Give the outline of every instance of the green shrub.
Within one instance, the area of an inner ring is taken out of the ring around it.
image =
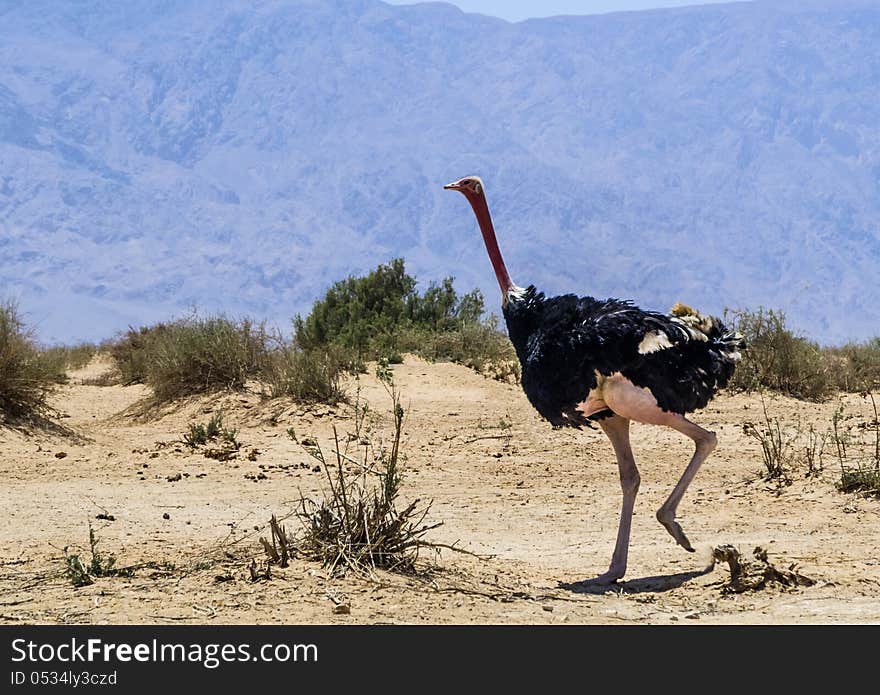
[[[405,272],[403,259],[396,259],[388,265],[380,265],[376,270],[361,278],[351,276],[334,284],[328,291],[323,299],[315,302],[309,315],[304,319],[298,316],[294,320],[295,336],[298,346],[307,351],[325,347],[332,343],[356,350],[360,353],[367,353],[388,339],[408,319],[408,306],[415,292],[416,280]]]
[[[236,443],[237,430],[226,428],[223,423],[223,417],[222,412],[218,412],[206,423],[190,423],[187,433],[184,434],[183,439],[184,443],[192,449],[218,439],[232,443]]]
[[[25,327],[13,303],[2,303],[0,307],[0,413],[14,417],[33,415],[43,415],[50,411],[45,399],[59,378],[58,363],[44,357],[35,344],[30,333]]]
[[[508,338],[497,328],[497,319],[484,319],[484,298],[478,289],[460,296],[455,290],[452,278],[448,277],[438,284],[433,282],[421,295],[416,289],[417,280],[406,273],[403,260],[396,259],[362,277],[350,277],[334,284],[306,317],[297,316],[294,321],[296,345],[306,351],[325,350],[332,344],[352,351],[363,359],[386,359],[392,363],[400,363],[402,352],[412,352],[430,360],[448,360],[467,365],[482,373],[505,378],[518,375],[518,364]]]

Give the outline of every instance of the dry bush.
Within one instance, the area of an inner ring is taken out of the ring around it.
[[[83,343],[78,345],[68,346],[58,346],[42,349],[41,355],[57,374],[57,382],[62,383],[68,382],[67,371],[84,368],[98,352],[98,346],[91,343]]]
[[[243,387],[247,379],[259,374],[265,362],[267,353],[267,335],[263,324],[255,324],[249,320],[233,321],[219,316],[204,319],[192,318],[175,322],[153,338],[147,364],[147,384],[152,387],[156,399],[162,403],[189,395],[227,388],[238,389]]]
[[[483,375],[502,381],[518,381],[521,373],[520,364],[509,338],[498,329],[498,317],[492,316],[484,322],[463,323],[456,328],[440,332],[417,329],[411,329],[402,333],[399,338],[397,344],[402,351],[414,353],[430,361],[448,361],[464,365]]]
[[[362,368],[351,351],[335,345],[305,350],[277,335],[269,335],[264,324],[245,319],[235,321],[216,316],[207,318],[194,317],[130,330],[108,347],[123,384],[145,383],[152,387],[156,402],[164,402],[190,395],[222,389],[241,389],[250,378],[261,382],[264,396],[271,398],[286,396],[301,402],[335,403],[346,400],[342,380],[345,374]]]
[[[136,328],[130,327],[127,332],[115,340],[110,341],[103,346],[110,355],[119,374],[119,380],[122,385],[129,385],[139,383],[146,383],[148,375],[148,366],[152,353],[152,343],[163,335],[168,328],[168,324],[159,323],[152,326]]]
[[[0,414],[12,417],[25,417],[33,415],[45,415],[51,412],[46,400],[53,387],[59,380],[59,363],[55,360],[46,358],[37,347],[30,332],[25,327],[13,303],[2,303],[0,307]]]
[[[352,356],[346,349],[331,345],[324,349],[302,350],[292,345],[281,343],[269,354],[261,371],[260,379],[264,386],[266,395],[272,398],[286,396],[303,403],[323,403],[334,404],[345,400],[346,396],[342,383],[343,376],[354,369]]]
[[[193,394],[204,393],[225,388],[242,388],[247,379],[257,376],[264,366],[268,355],[268,337],[263,324],[256,324],[249,319],[231,320],[221,316],[202,318],[192,317],[130,330],[110,346],[110,353],[115,362],[123,384],[145,383],[152,387],[156,402],[166,402]]]
[[[794,333],[786,327],[784,313],[760,308],[756,311],[740,310],[725,310],[725,317],[744,338],[748,347],[730,382],[730,388],[748,391],[768,389],[803,400],[820,401],[829,397],[835,392],[835,385],[830,374],[829,363],[818,344]]]
[[[850,392],[860,392],[880,389],[880,338],[875,338],[864,343],[850,343],[837,347],[825,348],[825,353],[829,362],[831,375],[836,387],[841,391]]]
[[[781,422],[778,418],[771,418],[767,410],[766,404],[762,395],[763,422],[759,424],[748,422],[744,423],[744,432],[760,443],[762,450],[762,460],[766,469],[766,480],[777,481],[782,484],[791,485],[791,479],[789,473],[794,463],[796,449],[794,443],[795,436]]]
[[[858,393],[880,387],[880,337],[861,343],[849,343],[842,346],[822,347],[815,342],[794,333],[786,327],[784,312],[760,308],[756,311],[742,310],[725,312],[735,329],[743,334],[748,346],[730,384],[732,388],[747,391],[769,389],[797,398],[813,401],[825,400],[838,391]]]
[[[392,399],[393,433],[389,447],[372,439],[364,445],[362,461],[357,461],[345,452],[334,427],[334,463],[328,462],[319,444],[315,440],[301,441],[307,452],[319,462],[327,477],[327,486],[322,499],[308,499],[301,495],[295,515],[300,523],[300,531],[289,542],[283,528],[273,531],[273,542],[262,541],[270,560],[276,561],[283,556],[278,546],[285,544],[290,555],[320,562],[329,569],[330,576],[341,576],[350,571],[367,576],[377,569],[403,573],[416,572],[420,551],[450,546],[429,542],[423,537],[441,523],[425,523],[431,504],[421,505],[417,498],[402,508],[397,507],[402,481],[401,433],[405,414],[397,391],[388,373],[386,364],[380,365],[377,375],[385,381]],[[347,437],[346,441],[362,441],[356,436]]]
[[[792,563],[788,568],[780,568],[769,562],[767,550],[759,546],[753,550],[753,560],[745,559],[737,548],[731,545],[723,545],[712,548],[712,567],[719,562],[726,562],[730,570],[730,581],[723,589],[724,593],[742,593],[748,591],[756,591],[774,585],[786,588],[815,585],[815,580],[800,573],[796,564]]]

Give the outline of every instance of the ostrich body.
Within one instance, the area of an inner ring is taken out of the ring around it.
[[[686,418],[685,414],[705,406],[719,388],[727,385],[744,344],[741,335],[728,331],[719,319],[702,315],[683,305],[676,305],[670,315],[642,310],[628,301],[613,299],[602,300],[570,294],[549,298],[532,286],[524,289],[512,283],[499,250],[482,183],[478,177],[470,176],[444,186],[462,193],[474,209],[502,294],[503,313],[511,341],[522,366],[522,388],[536,411],[553,425],[580,427],[596,420],[610,440],[618,462],[623,501],[617,540],[608,571],[591,581],[608,584],[625,576],[632,514],[640,479],[629,441],[629,421],[670,427],[693,439],[696,450],[677,484],[657,513],[656,517],[683,549],[694,551],[676,518],[677,507],[700,466],[716,447],[716,436]]]

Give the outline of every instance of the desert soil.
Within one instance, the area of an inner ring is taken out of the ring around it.
[[[616,465],[608,442],[599,430],[554,430],[534,413],[518,386],[485,379],[465,367],[408,359],[392,371],[405,405],[403,500],[432,501],[427,521],[442,522],[428,537],[473,553],[422,553],[422,574],[331,577],[319,563],[294,558],[288,568],[270,567],[271,578],[251,581],[250,563],[262,572],[266,557],[259,541],[274,513],[292,533],[300,527],[292,515],[301,494],[314,497],[326,489],[326,473],[288,433],[290,427],[299,441],[314,437],[330,455],[334,426],[344,441],[356,426],[351,405],[305,407],[286,400],[262,400],[256,390],[197,398],[144,415],[138,404],[149,395],[147,387],[87,385],[110,366],[99,357],[52,396],[60,428],[0,425],[0,501],[6,521],[0,532],[0,620],[6,623],[675,623],[880,623],[880,500],[836,490],[840,467],[827,452],[821,472],[810,476],[803,462],[792,463],[789,486],[766,478],[759,443],[744,431],[744,424],[763,420],[759,396],[722,394],[692,419],[718,434],[719,446],[699,473],[679,509],[679,519],[698,552],[683,552],[653,516],[682,472],[692,452],[688,439],[662,428],[634,424],[632,439],[642,478],[634,519],[626,581],[600,588],[578,584],[607,569],[617,530],[620,496]],[[727,565],[706,571],[713,546],[732,543],[747,557],[761,545],[778,568],[795,567],[816,584],[729,593]],[[180,443],[190,423],[205,421],[220,410],[243,444],[236,460],[216,461]],[[116,567],[141,565],[132,576],[97,577],[92,585],[76,588],[65,575],[65,554],[89,560],[89,524],[94,530],[100,554],[116,556]],[[789,427],[826,431],[838,402],[814,404],[777,397],[767,400],[767,409]],[[374,414],[370,438],[389,437],[389,397],[375,376],[363,375],[360,396]],[[843,427],[855,437],[875,418],[869,399],[847,394]],[[362,456],[357,440],[346,443],[350,457]],[[350,605],[350,613],[333,612],[337,603]]]

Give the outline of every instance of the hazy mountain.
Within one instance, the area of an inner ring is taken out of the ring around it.
[[[127,0],[0,0],[0,296],[16,297],[44,340],[100,338],[126,326],[184,313],[191,306],[267,317],[280,323],[307,307],[333,281],[401,254],[422,281],[455,274],[462,289],[481,286],[492,306],[499,295],[471,213],[462,197],[442,190],[442,184],[469,173],[483,175],[510,271],[519,284],[535,283],[548,291],[631,297],[647,307],[664,308],[678,299],[707,310],[760,305],[784,308],[798,329],[827,341],[880,334],[880,2],[759,2],[512,23],[460,12],[448,4],[392,6],[373,0]]]

